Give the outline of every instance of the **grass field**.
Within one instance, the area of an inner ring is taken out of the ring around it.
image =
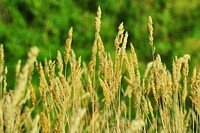
[[[16,71],[13,75],[16,79],[15,88],[8,91],[6,76],[8,72],[6,65],[4,63],[4,49],[2,44],[0,48],[0,133],[9,133],[22,132],[33,133],[40,132],[44,133],[55,132],[67,132],[71,133],[80,132],[90,132],[94,133],[105,132],[118,132],[136,133],[140,132],[177,133],[200,132],[199,126],[200,104],[200,70],[194,68],[189,76],[189,67],[190,55],[186,54],[181,57],[174,57],[172,64],[172,71],[168,70],[162,61],[160,55],[156,54],[153,39],[153,25],[152,18],[149,16],[149,43],[152,49],[152,61],[147,64],[145,73],[141,75],[136,53],[133,44],[130,42],[130,51],[126,50],[128,36],[128,32],[124,31],[123,22],[119,25],[117,34],[113,46],[115,50],[114,56],[105,50],[103,42],[100,35],[101,11],[98,7],[95,26],[96,30],[94,42],[92,49],[91,61],[87,64],[80,57],[76,57],[75,52],[71,48],[73,33],[73,28],[69,29],[68,37],[66,41],[65,54],[63,55],[58,51],[57,56],[57,60],[45,60],[44,63],[36,61],[37,56],[39,52],[39,48],[33,47],[29,50],[27,62],[22,66],[20,59],[16,67]],[[39,79],[39,85],[32,84],[33,78]],[[39,77],[33,76],[33,71],[39,73]]]

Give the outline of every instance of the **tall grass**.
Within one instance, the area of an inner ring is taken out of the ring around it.
[[[200,70],[194,69],[191,76],[188,75],[189,71],[189,67],[190,55],[186,54],[181,57],[175,57],[172,63],[172,73],[167,69],[159,54],[155,55],[155,50],[153,42],[153,22],[151,17],[149,17],[149,39],[152,50],[152,61],[149,63],[143,76],[140,72],[139,63],[133,44],[130,43],[131,52],[126,52],[128,34],[123,27],[123,23],[119,24],[118,32],[114,41],[115,56],[112,58],[110,53],[105,50],[103,42],[100,35],[101,11],[99,6],[97,11],[95,37],[92,49],[92,53],[91,60],[88,65],[80,59],[82,57],[76,57],[75,53],[71,48],[73,33],[73,28],[69,30],[68,38],[66,41],[65,56],[58,51],[57,60],[45,60],[45,64],[36,60],[39,50],[35,47],[31,48],[28,54],[28,60],[22,68],[20,60],[16,68],[16,83],[14,91],[7,91],[7,83],[6,79],[7,69],[4,65],[4,51],[2,44],[0,48],[0,132],[10,133],[19,132],[27,132],[33,133],[40,132],[44,133],[55,132],[68,132],[72,133],[79,132],[91,132],[95,133],[102,132],[125,132],[129,133],[136,132],[182,132],[199,132],[200,98]],[[37,87],[32,84],[32,72],[35,67],[39,74],[39,83]],[[40,95],[36,95],[38,90]],[[100,97],[103,93],[103,98]]]

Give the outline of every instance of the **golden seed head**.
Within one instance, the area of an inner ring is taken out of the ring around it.
[[[63,63],[62,56],[60,52],[61,51],[58,51],[57,55],[58,67],[59,71],[60,69],[59,73],[62,73],[63,69]]]
[[[45,113],[43,112],[42,111],[40,121],[42,130],[40,131],[43,133],[49,133],[50,131],[50,130],[49,127],[50,129],[48,122],[49,124],[48,119],[49,118],[47,118]]]
[[[95,30],[96,28],[96,37],[98,35],[100,31],[101,17],[101,10],[100,5],[98,8],[97,15],[95,19],[96,19],[96,23],[95,28],[96,26]]]
[[[93,77],[94,69],[95,68],[93,68],[95,64],[94,61],[90,61],[88,67],[89,75],[91,79]]]
[[[118,33],[115,39],[114,45],[115,43],[115,49],[118,50],[119,46],[122,42],[123,41],[124,33],[123,35],[124,31],[123,22],[119,25],[118,29]]]
[[[131,54],[133,61],[136,65],[138,68],[138,64],[137,55],[134,48],[133,44],[131,42]]]
[[[72,39],[73,33],[73,28],[71,27],[68,33],[68,39],[66,40],[65,53],[65,63],[66,65],[69,59],[71,48]]]
[[[101,86],[103,90],[103,93],[106,104],[108,107],[111,103],[111,98],[110,91],[107,84],[100,78],[99,77],[99,81]]]
[[[149,24],[148,22],[149,30],[149,35],[150,33],[149,37],[149,41],[151,46],[153,46],[153,38],[154,40],[153,35],[153,23],[152,18],[153,17],[149,16]]]
[[[34,106],[36,106],[37,102],[36,94],[34,89],[30,81],[29,84],[29,88],[31,92],[31,99]]]
[[[121,50],[122,54],[123,59],[124,58],[126,53],[126,47],[128,39],[128,32],[126,32],[124,38],[123,38],[122,51]]]

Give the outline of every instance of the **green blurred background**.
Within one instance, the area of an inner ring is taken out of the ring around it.
[[[142,70],[148,62],[152,60],[151,51],[148,38],[148,16],[151,15],[153,19],[154,27],[154,44],[156,48],[156,52],[160,54],[164,63],[171,69],[172,60],[175,55],[180,56],[184,54],[190,54],[192,58],[191,65],[200,66],[199,60],[200,58],[200,0],[168,0],[167,2],[164,0],[112,0],[60,0],[0,0],[0,43],[3,43],[5,48],[5,62],[8,67],[8,84],[10,88],[13,85],[9,83],[14,83],[15,67],[17,63],[18,59],[20,59],[24,62],[27,57],[27,52],[31,46],[39,46],[40,52],[38,59],[42,61],[46,58],[49,59],[56,59],[57,49],[64,53],[65,41],[67,37],[69,28],[73,25],[73,42],[72,47],[75,51],[78,57],[81,55],[83,60],[87,62],[90,60],[91,51],[94,39],[95,27],[95,17],[98,6],[100,6],[102,11],[101,28],[100,34],[101,34],[106,50],[111,52],[114,48],[113,43],[120,23],[124,22],[125,29],[129,34],[129,43],[133,41]]]

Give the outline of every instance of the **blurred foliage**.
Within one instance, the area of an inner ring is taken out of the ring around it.
[[[22,61],[26,58],[26,54],[30,47],[34,45],[38,46],[40,50],[39,60],[43,60],[45,58],[56,58],[57,50],[64,52],[65,41],[69,28],[73,25],[73,42],[72,47],[78,56],[82,56],[83,60],[87,62],[89,61],[94,38],[95,29],[94,28],[97,7],[100,6],[102,10],[101,29],[100,33],[107,50],[111,51],[113,48],[113,43],[120,23],[123,22],[125,27],[129,34],[129,42],[133,42],[139,57],[140,64],[143,66],[148,62],[152,60],[148,37],[148,16],[151,15],[153,19],[154,27],[154,43],[157,53],[161,54],[162,60],[170,67],[172,60],[175,55],[179,56],[187,53],[190,54],[196,66],[200,66],[198,62],[200,58],[200,54],[198,50],[200,47],[200,0],[181,0],[167,0],[169,1],[159,0],[156,1],[152,0],[117,0],[119,1],[111,0],[100,1],[88,0],[11,0],[0,0],[0,43],[3,43],[5,47],[6,63],[11,71],[8,76],[10,81],[12,76],[18,59],[22,59]]]

